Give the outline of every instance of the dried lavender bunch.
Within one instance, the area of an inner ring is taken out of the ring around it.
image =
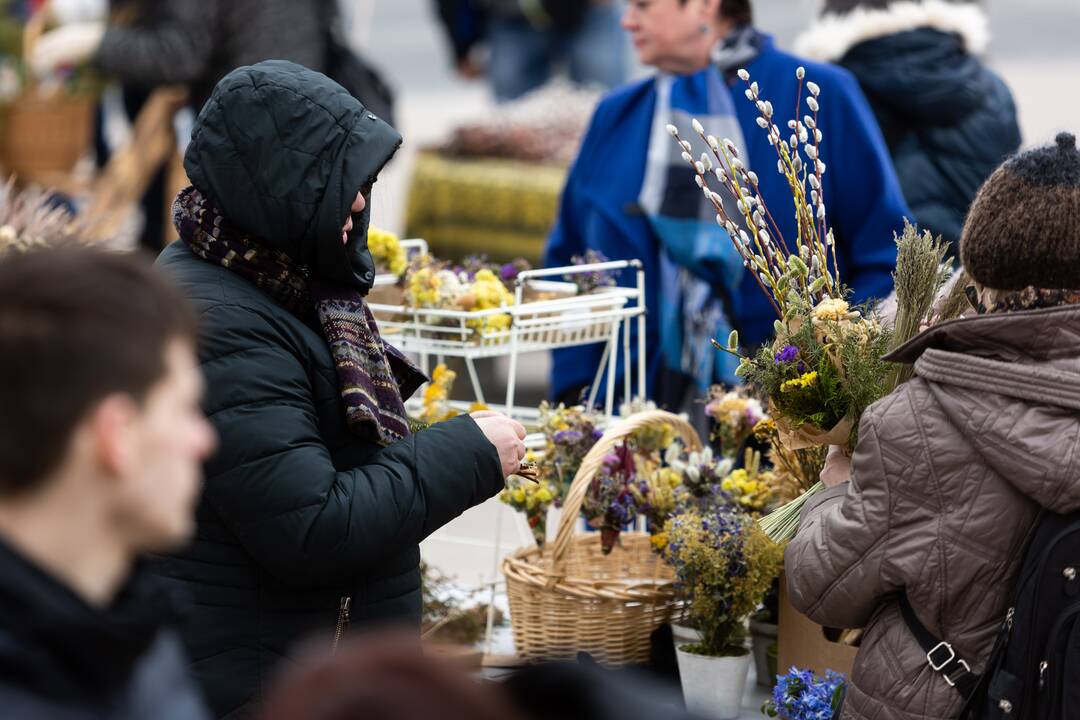
[[[36,188],[17,190],[13,177],[0,187],[0,257],[9,252],[24,252],[34,247],[55,246],[76,241],[81,225],[78,218],[66,209],[51,204],[49,192]]]

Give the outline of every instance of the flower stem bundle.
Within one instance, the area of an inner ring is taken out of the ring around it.
[[[790,451],[837,444],[850,452],[857,439],[858,420],[864,409],[888,392],[890,366],[882,359],[891,345],[891,332],[877,321],[872,307],[852,307],[847,300],[849,293],[841,279],[834,235],[827,222],[824,177],[827,168],[821,153],[823,134],[818,125],[821,88],[806,78],[802,67],[795,72],[799,82],[794,119],[787,121],[785,133],[777,123],[774,109],[746,70],[739,70],[747,98],[758,109],[757,123],[776,152],[776,170],[790,189],[796,237],[784,238],[774,213],[763,200],[758,175],[747,165],[734,141],[709,136],[695,119],[691,126],[710,149],[695,159],[693,147],[672,124],[666,128],[681,148],[683,159],[694,169],[696,185],[716,210],[716,222],[723,228],[777,315],[774,341],[750,355],[741,354],[737,332],[732,332],[725,345],[714,341],[715,346],[742,358],[737,373],[770,402],[768,410],[777,426],[779,442]],[[792,537],[805,496],[779,509],[761,522],[771,538],[778,541]]]
[[[897,300],[897,309],[893,333],[893,349],[899,347],[918,334],[932,308],[935,299],[949,277],[950,262],[946,258],[950,243],[942,241],[940,237],[935,239],[929,231],[919,233],[917,227],[905,221],[904,232],[895,239],[898,252],[896,270],[893,274],[894,284]],[[912,366],[900,365],[893,370],[889,387],[894,388],[910,379],[913,373]]]

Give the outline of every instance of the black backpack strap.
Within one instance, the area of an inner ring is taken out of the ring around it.
[[[970,698],[977,689],[980,677],[972,672],[969,664],[958,656],[951,644],[937,639],[918,619],[906,595],[902,592],[899,597],[900,608],[906,624],[926,654],[928,663],[932,670],[941,675],[948,685],[955,688],[965,699]]]

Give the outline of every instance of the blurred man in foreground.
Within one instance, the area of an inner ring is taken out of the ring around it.
[[[15,718],[91,718],[193,720],[207,717],[201,698],[188,678],[179,642],[164,626],[166,605],[135,563],[140,553],[166,550],[188,539],[194,527],[193,510],[200,490],[200,464],[215,447],[215,435],[198,408],[203,387],[194,354],[194,319],[180,295],[138,258],[85,249],[37,250],[0,261],[0,544],[0,716]]]

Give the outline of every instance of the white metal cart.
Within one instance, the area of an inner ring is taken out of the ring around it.
[[[518,360],[522,353],[547,352],[555,349],[603,343],[605,347],[586,403],[595,407],[599,387],[606,376],[604,410],[608,420],[615,415],[614,401],[621,339],[623,367],[623,399],[645,398],[645,332],[646,312],[644,271],[637,259],[522,271],[515,280],[513,305],[490,310],[472,311],[415,308],[402,304],[370,303],[384,338],[402,351],[417,355],[425,372],[429,372],[433,355],[438,363],[451,356],[464,360],[475,400],[487,404],[475,365],[478,358],[508,357],[509,365],[504,405],[492,407],[524,421],[536,420],[537,409],[515,406]],[[490,651],[496,590],[499,583],[503,518],[510,508],[500,508],[495,520],[488,620],[485,636],[485,651]],[[602,287],[589,293],[578,294],[576,285],[566,279],[603,271],[633,271],[636,278],[633,286]],[[510,323],[505,329],[486,329],[484,319],[499,315],[510,315]],[[406,253],[427,253],[428,247],[424,240],[402,240]],[[637,321],[637,368],[631,357],[631,327]],[[375,287],[394,285],[400,281],[395,275],[376,276]],[[519,517],[516,525],[523,542],[532,542],[532,536]],[[525,441],[531,448],[543,447],[543,435],[532,435]]]
[[[440,362],[449,357],[461,358],[466,366],[475,400],[487,404],[475,364],[476,359],[506,357],[510,361],[504,405],[494,407],[522,420],[535,419],[535,409],[514,406],[519,355],[604,342],[604,350],[588,399],[589,406],[596,406],[598,390],[606,374],[605,415],[613,416],[620,338],[622,345],[624,399],[645,395],[645,315],[644,274],[639,260],[624,260],[573,266],[523,271],[515,279],[514,305],[477,311],[417,308],[405,305],[369,304],[384,337],[402,351],[417,355],[425,372],[429,371],[432,355]],[[628,270],[635,272],[635,286],[604,287],[587,294],[578,294],[575,284],[564,279],[598,272]],[[636,320],[638,328],[638,363],[634,369],[630,351],[632,322]],[[506,329],[485,329],[485,320],[507,314],[511,321]],[[427,245],[424,240],[406,240],[402,242],[407,252],[427,252]],[[376,287],[398,283],[398,277],[380,274],[375,281]],[[632,381],[636,371],[636,388]]]

